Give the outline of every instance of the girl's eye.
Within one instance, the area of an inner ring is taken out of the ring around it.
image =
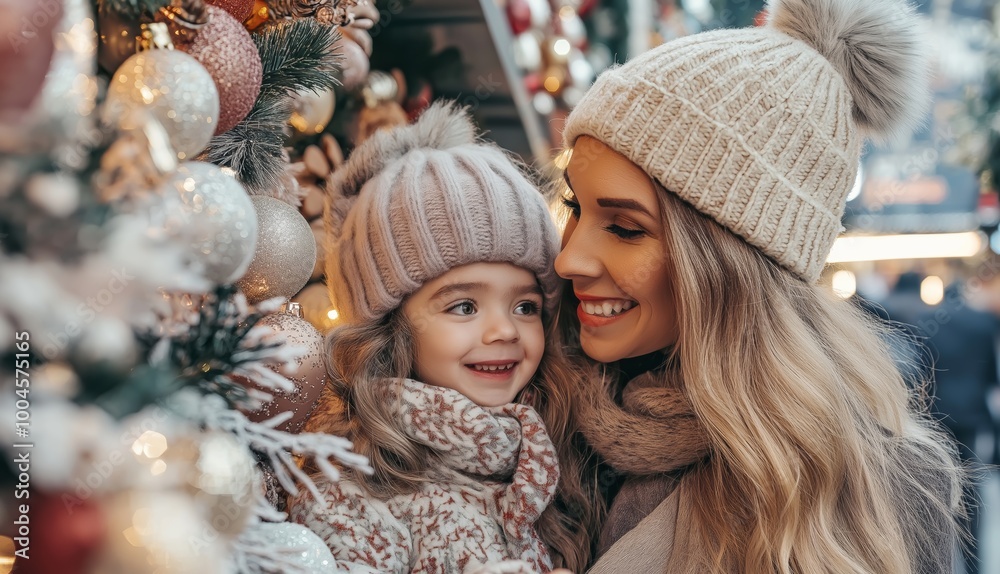
[[[447,309],[448,313],[465,316],[474,314],[476,310],[473,302],[469,301],[462,301]]]
[[[645,231],[641,229],[635,229],[625,228],[616,224],[612,224],[605,227],[605,230],[623,239],[636,239],[646,234]]]
[[[573,199],[567,197],[563,197],[562,202],[565,207],[570,210],[574,219],[579,219],[580,215],[580,204]]]
[[[515,314],[522,315],[534,315],[540,313],[540,306],[538,303],[531,301],[526,301],[518,304],[518,305],[515,309]]]

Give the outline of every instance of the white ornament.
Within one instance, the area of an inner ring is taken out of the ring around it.
[[[103,116],[105,123],[113,125],[137,108],[146,108],[168,133],[171,145],[180,160],[191,160],[207,147],[214,133],[219,115],[219,97],[215,83],[208,71],[192,57],[178,50],[154,49],[135,54],[123,63],[115,73],[110,83]]]

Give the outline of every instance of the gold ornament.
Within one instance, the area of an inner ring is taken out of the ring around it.
[[[322,133],[334,115],[336,102],[334,92],[330,90],[324,90],[320,92],[309,90],[303,90],[295,93],[292,97],[293,110],[288,122],[293,131],[293,137],[307,137]]]
[[[250,303],[257,303],[270,298],[279,296],[289,298],[296,294],[307,282],[312,272],[316,256],[315,240],[309,225],[296,208],[280,200],[264,196],[253,196],[251,200],[256,210],[258,235],[257,246],[251,262],[245,274],[237,283]]]
[[[327,287],[321,283],[314,283],[309,285],[298,294],[293,300],[301,305],[304,318],[321,332],[325,333],[339,324],[340,317],[339,312],[331,302]]]
[[[250,16],[244,21],[244,25],[249,31],[253,31],[266,23],[270,18],[270,10],[267,4],[264,0],[255,0],[253,6]]]
[[[196,501],[189,493],[179,490],[153,490],[136,489],[122,491],[104,499],[100,503],[107,534],[106,539],[88,572],[155,572],[159,574],[215,574],[226,571],[229,565],[228,539],[214,533],[204,519]]]
[[[380,70],[373,70],[369,74],[362,90],[362,97],[366,106],[371,107],[375,107],[383,103],[391,101],[398,101],[397,97],[400,89],[395,77],[391,74]]]
[[[271,15],[276,19],[291,18],[314,18],[318,21],[328,24],[341,25],[348,23],[350,10],[358,4],[358,0],[267,0]]]

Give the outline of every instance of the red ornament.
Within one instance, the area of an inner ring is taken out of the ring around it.
[[[507,17],[513,32],[515,36],[519,35],[531,28],[532,16],[531,7],[527,0],[508,0],[506,8]]]
[[[244,22],[252,13],[255,2],[254,0],[206,0],[206,3],[223,9],[240,22]]]
[[[577,6],[576,10],[579,16],[586,17],[598,4],[599,0],[581,0],[580,4]]]
[[[408,118],[410,122],[414,122],[430,105],[434,96],[432,88],[426,81],[418,80],[420,83],[416,95],[408,99],[404,106]]]
[[[88,570],[88,563],[103,544],[106,534],[104,514],[92,498],[81,498],[75,493],[45,493],[38,491],[30,491],[30,533],[31,541],[29,560],[17,559],[14,570],[20,574],[46,574],[56,572],[67,574],[82,574]]]
[[[209,21],[198,33],[193,42],[178,47],[194,57],[209,72],[216,84],[220,102],[220,115],[215,135],[224,133],[236,125],[250,112],[260,92],[263,72],[260,58],[252,38],[242,24],[223,9],[215,6],[208,6]]]
[[[769,14],[766,8],[761,10],[755,15],[753,23],[755,27],[765,27],[767,24]]]
[[[537,92],[543,88],[542,76],[539,73],[536,72],[525,75],[523,80],[526,89],[529,93],[533,93]]]

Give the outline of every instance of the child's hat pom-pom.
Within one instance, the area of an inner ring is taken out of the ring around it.
[[[332,191],[336,194],[347,197],[357,194],[366,182],[380,172],[390,163],[417,149],[427,149],[442,150],[477,142],[477,131],[467,111],[454,102],[434,102],[413,124],[377,132],[355,149],[342,169],[335,173],[331,182]]]

